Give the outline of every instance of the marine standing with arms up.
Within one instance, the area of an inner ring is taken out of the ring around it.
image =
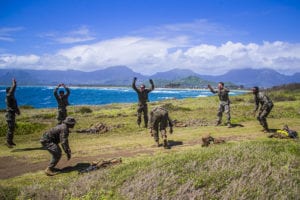
[[[68,98],[70,94],[70,89],[64,84],[59,84],[54,90],[54,95],[57,101],[58,105],[58,114],[57,116],[58,124],[61,124],[63,120],[67,117],[67,111],[66,107],[69,105]],[[64,94],[64,90],[60,90],[58,95],[57,91],[58,92],[59,87],[64,87],[65,91],[66,89],[66,94]]]
[[[222,116],[223,112],[225,112],[227,116],[227,125],[229,128],[232,127],[230,120],[231,120],[230,109],[230,105],[229,94],[230,90],[224,87],[224,83],[223,82],[219,82],[218,85],[218,90],[216,91],[210,86],[212,85],[208,85],[208,87],[212,93],[217,93],[219,97],[220,102],[218,111],[217,116],[218,117],[216,125],[220,125],[222,121]]]
[[[146,89],[144,84],[141,85],[139,90],[136,86],[136,82],[137,78],[135,77],[134,77],[132,85],[132,87],[136,92],[138,94],[138,98],[139,102],[138,101],[137,117],[138,115],[137,122],[137,123],[140,127],[142,114],[143,112],[145,127],[146,129],[148,125],[148,109],[147,102],[149,101],[148,96],[149,93],[154,90],[154,84],[152,79],[149,80],[151,85],[151,87],[150,89]]]
[[[269,97],[264,93],[259,91],[259,88],[255,86],[255,87],[252,88],[252,90],[254,97],[255,107],[254,112],[255,114],[259,107],[259,104],[262,104],[261,105],[257,119],[263,127],[265,129],[262,131],[267,132],[269,132],[269,130],[266,118],[267,118],[273,107],[273,103]]]
[[[15,119],[15,114],[20,115],[20,111],[18,107],[16,98],[15,97],[15,92],[17,85],[17,83],[15,79],[13,79],[12,82],[12,86],[6,88],[6,100],[5,98],[6,106],[6,113],[5,115],[8,127],[6,138],[6,145],[10,148],[11,148],[16,145],[13,141],[14,135],[14,131],[16,126]]]

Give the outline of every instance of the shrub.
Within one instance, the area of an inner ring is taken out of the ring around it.
[[[87,113],[92,113],[92,109],[91,109],[88,107],[81,107],[78,112],[82,114]]]

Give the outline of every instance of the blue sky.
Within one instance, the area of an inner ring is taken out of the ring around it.
[[[271,1],[261,0],[135,0],[0,0],[0,68],[53,69],[73,69],[85,71],[91,71],[117,65],[125,65],[137,72],[150,75],[156,72],[165,71],[175,68],[190,69],[198,73],[215,75],[225,73],[230,70],[250,67],[255,68],[270,68],[285,74],[292,74],[300,71],[300,1],[292,0]]]

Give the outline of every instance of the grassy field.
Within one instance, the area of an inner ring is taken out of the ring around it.
[[[0,199],[300,199],[300,140],[268,138],[266,133],[261,132],[262,128],[256,120],[252,112],[254,106],[252,94],[246,94],[241,96],[231,97],[231,109],[233,128],[228,128],[224,126],[214,126],[218,104],[218,97],[196,98],[180,100],[169,100],[158,102],[150,102],[149,108],[160,105],[168,108],[171,118],[187,127],[174,127],[174,133],[167,135],[172,148],[168,150],[154,146],[154,139],[150,137],[149,130],[137,127],[136,122],[136,104],[115,104],[104,106],[71,106],[68,110],[69,115],[75,117],[78,122],[70,135],[69,140],[72,151],[72,158],[68,163],[64,154],[58,166],[67,169],[64,173],[48,178],[43,172],[50,158],[49,152],[41,150],[39,140],[43,132],[55,125],[56,109],[21,109],[22,115],[17,117],[18,127],[16,131],[15,140],[17,147],[10,149],[3,145],[0,146],[0,162],[8,161],[15,162],[15,167],[0,169],[2,173],[10,173],[11,175],[0,180]],[[281,129],[284,124],[288,124],[290,128],[299,132],[300,128],[300,91],[278,90],[269,93],[276,104],[268,118],[270,129]],[[78,174],[78,169],[94,160],[109,159],[120,156],[123,161],[120,165],[83,174]],[[100,122],[108,127],[109,131],[102,134],[90,134],[76,133],[76,130],[85,129]],[[201,138],[208,135],[224,139],[227,143],[203,148]],[[4,145],[6,128],[5,119],[1,116],[0,127],[0,135]],[[16,173],[22,168],[30,168],[23,173]]]

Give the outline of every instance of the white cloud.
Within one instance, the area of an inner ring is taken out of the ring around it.
[[[217,45],[201,44],[187,47],[183,47],[174,40],[170,40],[154,39],[142,37],[122,37],[103,41],[89,45],[79,45],[69,48],[59,50],[56,54],[50,55],[28,55],[22,56],[1,54],[0,59],[0,67],[22,67],[42,69],[74,69],[86,71],[91,71],[117,65],[125,65],[131,68],[135,71],[145,74],[152,74],[159,71],[166,71],[175,68],[181,68],[190,69],[201,74],[212,74],[210,75],[222,74],[232,69],[237,69],[249,67],[256,68],[270,68],[286,74],[300,72],[300,44],[293,44],[280,41],[272,42],[264,42],[261,44],[251,43],[245,44],[241,43],[227,42],[221,45]]]
[[[0,28],[0,41],[11,42],[15,41],[15,39],[13,37],[13,33],[18,32],[24,29],[22,28],[24,27],[4,27]]]
[[[39,62],[40,58],[39,56],[35,55],[22,55],[20,56],[8,54],[0,54],[0,67],[5,67],[3,68],[9,67],[22,68],[34,67]]]
[[[89,27],[83,26],[82,26],[77,29],[69,31],[64,33],[55,31],[56,32],[50,32],[42,34],[41,37],[44,37],[52,40],[60,44],[72,44],[84,42],[91,41],[96,39],[88,28]]]

